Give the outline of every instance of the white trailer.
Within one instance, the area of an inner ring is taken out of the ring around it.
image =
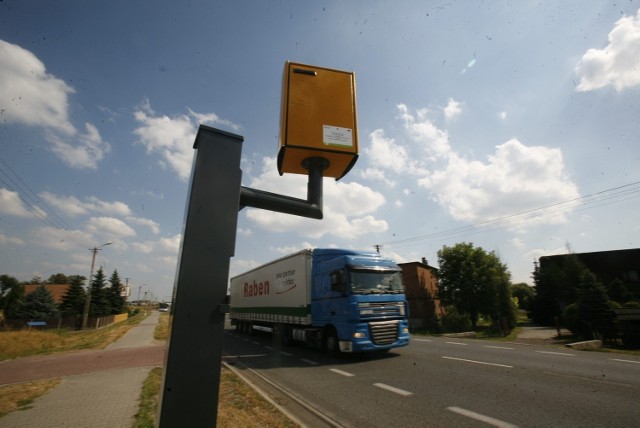
[[[311,274],[312,250],[304,250],[299,252],[273,261],[231,279],[230,293],[230,319],[235,323],[244,321],[309,325],[311,321],[310,307],[311,303]]]

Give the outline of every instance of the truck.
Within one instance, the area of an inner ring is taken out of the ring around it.
[[[284,344],[300,342],[312,347],[317,347],[332,355],[388,350],[408,345],[410,341],[408,321],[408,305],[405,297],[401,269],[394,261],[376,254],[342,249],[329,248],[325,249],[306,249],[270,262],[230,279],[230,302],[229,317],[238,332],[252,334],[256,329],[276,334]]]

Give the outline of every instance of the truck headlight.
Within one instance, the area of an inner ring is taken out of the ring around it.
[[[409,334],[409,329],[408,327],[404,327],[401,329],[401,333],[404,334]]]
[[[357,338],[357,339],[361,338],[365,338],[366,337],[365,333],[361,332],[354,332],[353,334],[353,338]]]

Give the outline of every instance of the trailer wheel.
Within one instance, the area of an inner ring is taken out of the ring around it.
[[[340,353],[338,338],[335,329],[329,327],[324,335],[324,344],[323,348],[326,353],[332,356],[338,356]]]

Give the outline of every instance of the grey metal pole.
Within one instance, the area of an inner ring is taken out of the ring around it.
[[[104,246],[111,245],[111,241],[106,243],[88,250],[92,252],[92,260],[90,272],[90,276],[88,280],[88,284],[86,293],[85,298],[85,303],[83,313],[82,325],[81,327],[83,330],[87,328],[89,314],[91,301],[91,283],[95,265],[95,260],[97,252]]]
[[[93,252],[89,279],[87,283],[87,288],[85,296],[85,301],[83,313],[82,326],[81,325],[82,330],[87,329],[88,318],[90,306],[91,298],[91,283],[94,269],[96,254],[99,248],[95,247],[89,250]]]
[[[187,202],[180,255],[174,288],[173,317],[165,361],[159,423],[160,427],[192,426],[197,427],[216,427],[225,312],[230,258],[234,254],[241,179],[240,163],[243,137],[201,125],[197,134],[194,145],[196,152],[191,178],[190,191]]]

